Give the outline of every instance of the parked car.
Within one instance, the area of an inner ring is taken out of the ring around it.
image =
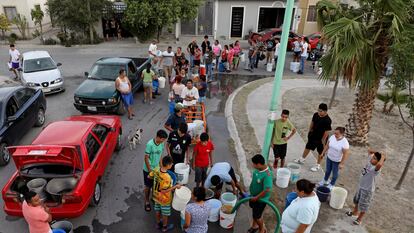
[[[250,45],[253,42],[251,41],[256,41],[259,36],[262,36],[262,42],[265,42],[274,37],[279,39],[280,42],[280,40],[282,32],[282,29],[280,28],[270,28],[272,29],[267,29],[257,33],[258,32],[254,32],[250,33],[248,41]],[[297,34],[292,31],[289,32],[288,44],[287,48],[288,50],[292,50],[294,39],[296,37],[300,38],[299,37],[301,36]]]
[[[10,160],[10,155],[7,150],[7,146],[15,145],[34,125],[38,127],[43,125],[45,121],[46,99],[41,89],[37,90],[32,88],[20,86],[0,87],[0,111],[1,109],[0,118],[0,165],[7,165]]]
[[[22,67],[21,69],[22,73],[21,80],[24,85],[29,87],[38,88],[42,89],[45,94],[49,94],[54,93],[61,92],[65,90],[64,85],[64,79],[59,68],[62,64],[60,63],[56,63],[47,51],[32,51],[23,53],[22,58]]]
[[[15,163],[17,169],[1,191],[4,202],[4,209],[7,214],[15,216],[22,216],[22,194],[31,186],[30,181],[34,180],[46,186],[41,193],[41,196],[46,206],[48,206],[54,219],[76,217],[82,215],[89,205],[94,206],[98,205],[102,194],[101,180],[114,151],[120,149],[120,142],[122,130],[121,119],[117,116],[74,116],[49,124],[30,145],[10,147],[8,149]]]
[[[321,36],[320,32],[316,32],[311,34],[305,37],[307,37],[308,38],[310,46],[311,46],[311,49],[316,49],[318,44],[321,37]]]
[[[134,58],[112,57],[107,58],[102,58],[95,62],[95,63],[92,67],[90,72],[85,72],[86,80],[76,89],[74,96],[74,104],[75,108],[84,113],[116,113],[122,115],[125,111],[119,92],[115,89],[115,81],[119,74],[121,68],[125,70],[132,85],[132,92],[135,93],[142,85],[141,73],[145,68],[150,59],[146,58]]]

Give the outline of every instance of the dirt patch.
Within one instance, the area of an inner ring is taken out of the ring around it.
[[[363,222],[367,227],[368,231],[372,233],[387,233],[391,232],[408,233],[414,232],[414,204],[414,184],[413,180],[414,176],[414,170],[409,171],[401,190],[397,191],[394,188],[397,181],[407,160],[412,144],[411,133],[403,123],[396,111],[390,115],[386,115],[381,112],[383,103],[377,99],[375,106],[369,137],[370,147],[386,152],[388,156],[381,173],[377,180],[377,186],[371,208]],[[291,111],[291,120],[294,124],[302,137],[306,140],[307,132],[312,115],[315,111],[319,103],[323,102],[327,103],[331,94],[332,88],[298,88],[285,92],[282,103],[283,107]],[[337,185],[345,187],[348,191],[347,205],[352,206],[352,198],[357,188],[361,170],[367,161],[366,157],[367,151],[367,147],[359,147],[351,146],[351,154],[343,170],[341,170]],[[329,110],[329,114],[332,120],[332,127],[343,126],[347,123],[348,114],[351,112],[354,98],[354,92],[348,89],[343,88],[339,88],[337,93],[336,102],[333,108]],[[330,214],[337,211],[333,211],[329,208],[321,208],[321,213],[318,219],[332,219]]]

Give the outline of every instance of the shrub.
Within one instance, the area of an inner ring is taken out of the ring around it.
[[[44,40],[44,44],[47,45],[56,45],[57,44],[56,40],[55,40],[52,38],[48,38]]]

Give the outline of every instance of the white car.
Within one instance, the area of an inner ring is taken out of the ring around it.
[[[49,94],[64,91],[64,80],[62,76],[61,72],[58,67],[61,66],[61,63],[56,63],[47,51],[31,51],[22,54],[22,71],[21,80],[23,84],[29,87],[36,88],[40,88],[45,94]]]

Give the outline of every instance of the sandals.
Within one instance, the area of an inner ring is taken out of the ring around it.
[[[350,217],[359,217],[357,215],[353,215],[353,212],[351,211],[347,211],[345,214]]]
[[[353,224],[356,225],[361,225],[361,221],[357,219],[353,221]]]
[[[150,203],[146,203],[145,206],[145,210],[146,212],[150,212],[152,210],[151,207]]]
[[[173,229],[174,229],[174,224],[168,224],[167,226],[163,226],[162,228],[162,232],[167,232]]]
[[[252,228],[252,227],[248,229],[247,233],[255,233],[260,229],[258,228]]]

